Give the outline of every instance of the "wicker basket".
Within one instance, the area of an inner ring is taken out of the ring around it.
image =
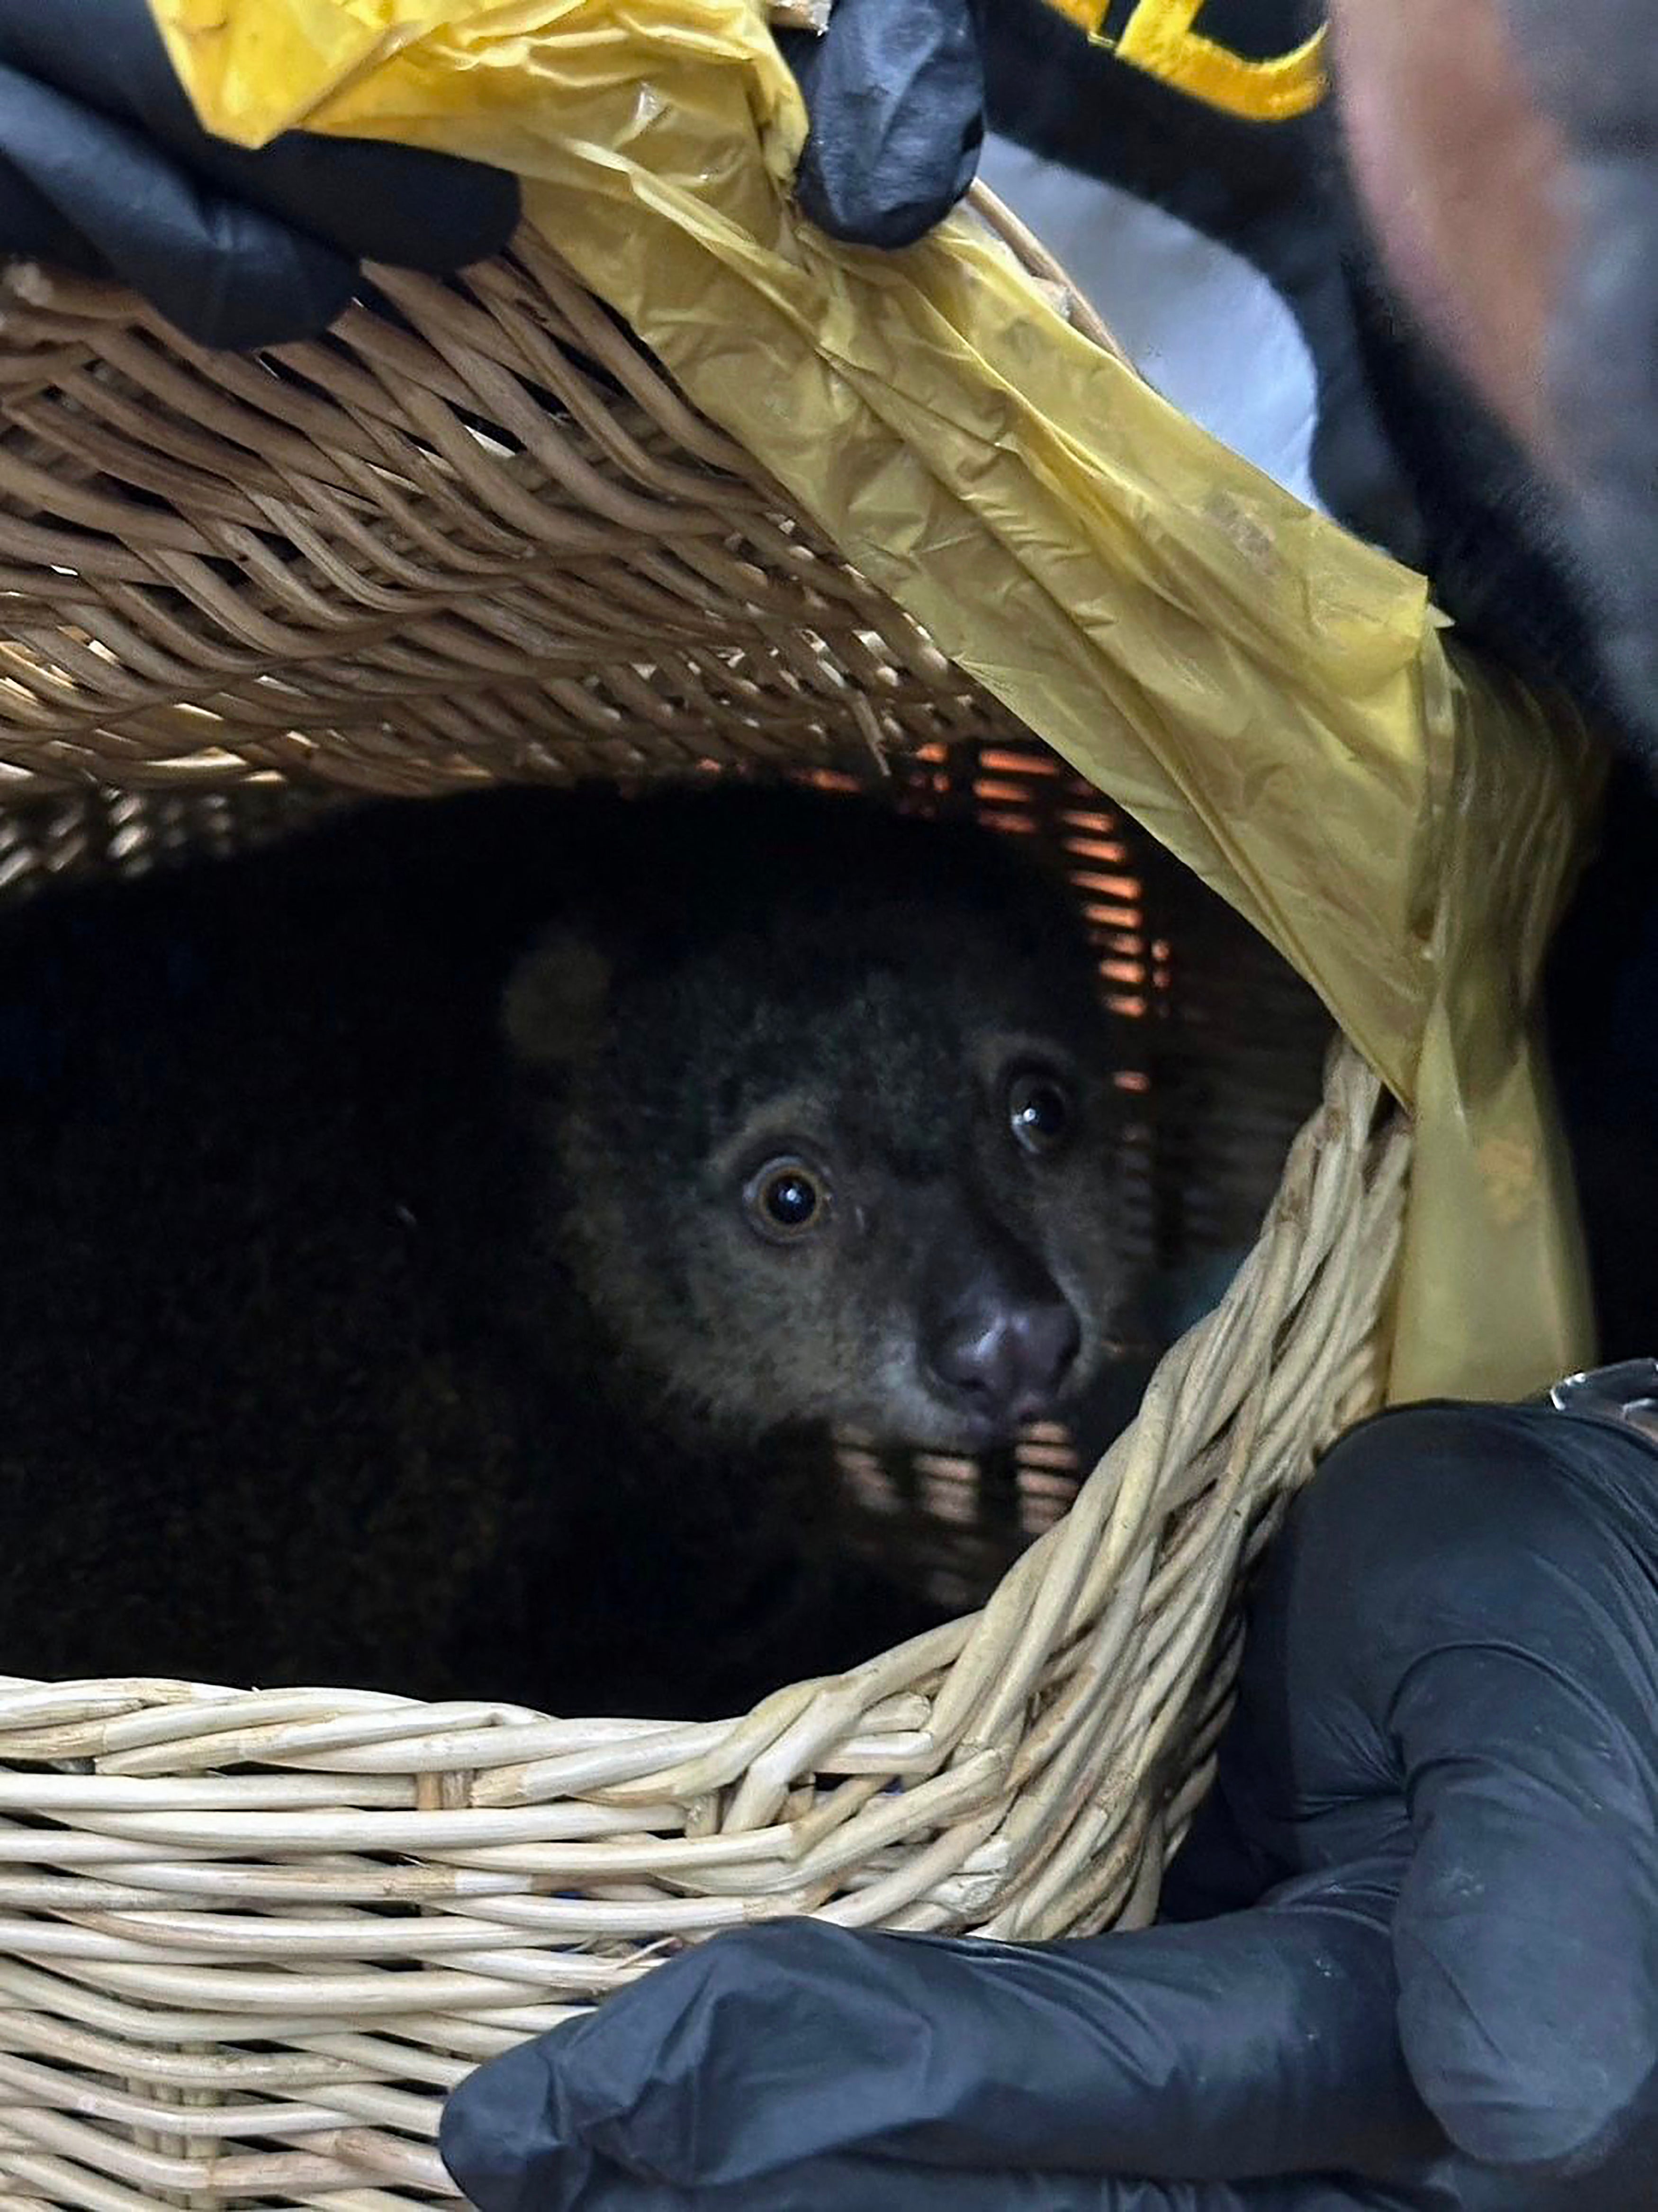
[[[0,1686],[0,2166],[8,2204],[319,2206],[380,2212],[452,2194],[430,2146],[442,2093],[470,2067],[711,1930],[776,1913],[1030,1937],[1142,1921],[1206,1777],[1236,1661],[1238,1577],[1319,1446],[1377,1395],[1379,1321],[1394,1248],[1407,1139],[1356,1055],[1339,1047],[1248,1261],[1218,1307],[1161,1361],[1139,1417],[1076,1496],[1021,1552],[982,1610],[831,1682],[784,1686],[750,1716],[701,1726],[572,1720],[331,1690],[251,1692],[155,1681],[38,1684],[19,1650]],[[452,289],[388,271],[328,340],[243,362],[192,350],[127,298],[82,284],[14,276],[0,350],[0,775],[15,811],[0,821],[0,887],[19,892],[66,868],[128,868],[276,831],[327,790],[428,791],[478,779],[784,765],[887,776],[898,792],[1062,841],[1099,932],[1107,985],[1143,1021],[1139,1232],[1148,1249],[1224,1245],[1261,1200],[1260,1165],[1295,1115],[1317,1022],[1257,942],[1024,734],[803,523],[743,453],[694,414],[542,243],[529,238]],[[1228,1101],[1199,1142],[1171,1106],[1193,1060],[1207,1060]]]

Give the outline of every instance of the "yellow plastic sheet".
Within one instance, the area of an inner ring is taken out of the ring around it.
[[[1529,1018],[1540,958],[1599,781],[1597,752],[1582,727],[1448,653],[1422,580],[1309,512],[1205,435],[1078,334],[968,213],[897,258],[836,246],[797,215],[787,193],[806,118],[756,0],[152,0],[175,63],[207,126],[249,145],[291,126],[401,139],[497,162],[525,179],[526,214],[652,348],[707,414],[747,445],[853,562],[924,624],[940,646],[1256,923],[1304,973],[1418,1122],[1392,1380],[1394,1395],[1521,1394],[1588,1357],[1591,1339],[1576,1217]]]

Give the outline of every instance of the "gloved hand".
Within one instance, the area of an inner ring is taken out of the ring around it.
[[[969,188],[975,173],[984,130],[986,94],[977,0],[833,0],[826,33],[783,32],[778,42],[806,99],[811,127],[795,181],[804,211],[829,234],[847,241],[894,250],[914,242],[941,221]]]
[[[0,257],[23,257],[131,285],[187,336],[215,346],[246,349],[319,333],[349,303],[364,259],[445,274],[499,250],[519,217],[517,181],[495,170],[409,147],[291,132],[252,152],[205,133],[176,78],[145,0],[0,0]],[[877,245],[906,244],[944,215],[970,182],[981,131],[982,75],[968,0],[839,0],[828,35],[787,34],[813,118],[799,186],[808,213],[836,236]]]
[[[443,274],[497,251],[517,223],[517,181],[495,170],[410,148],[291,132],[258,152],[234,147],[203,131],[175,76],[145,0],[0,0],[0,255],[25,257],[131,285],[187,336],[213,345],[240,349],[308,336],[325,329],[350,301],[363,258]]]
[[[800,1921],[725,1935],[667,1963],[593,2013],[481,2069],[450,2100],[441,2149],[458,2183],[483,2212],[1611,2212],[1651,2203],[1658,2156],[1658,1455],[1633,1431],[1546,1410],[1431,1407],[1383,1416],[1339,1444],[1291,1516],[1258,1589],[1240,1701],[1215,1795],[1172,1874],[1169,1921],[1142,1933],[1029,1948],[852,1932]]]

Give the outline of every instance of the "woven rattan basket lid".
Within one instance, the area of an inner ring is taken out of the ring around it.
[[[348,312],[328,337],[248,359],[191,346],[129,294],[29,267],[9,273],[0,364],[0,794],[20,798],[95,778],[105,784],[224,784],[270,771],[387,793],[438,788],[481,776],[635,776],[715,765],[863,762],[1017,726],[813,532],[743,451],[689,410],[641,349],[527,228],[508,253],[450,283],[371,269],[375,300]],[[1111,340],[1032,237],[985,191],[974,204],[1097,343]]]

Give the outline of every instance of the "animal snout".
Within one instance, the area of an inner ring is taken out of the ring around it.
[[[938,1386],[978,1425],[1007,1431],[1052,1414],[1081,1347],[1078,1317],[1059,1293],[1042,1299],[977,1303],[950,1319],[931,1348],[929,1364]]]

